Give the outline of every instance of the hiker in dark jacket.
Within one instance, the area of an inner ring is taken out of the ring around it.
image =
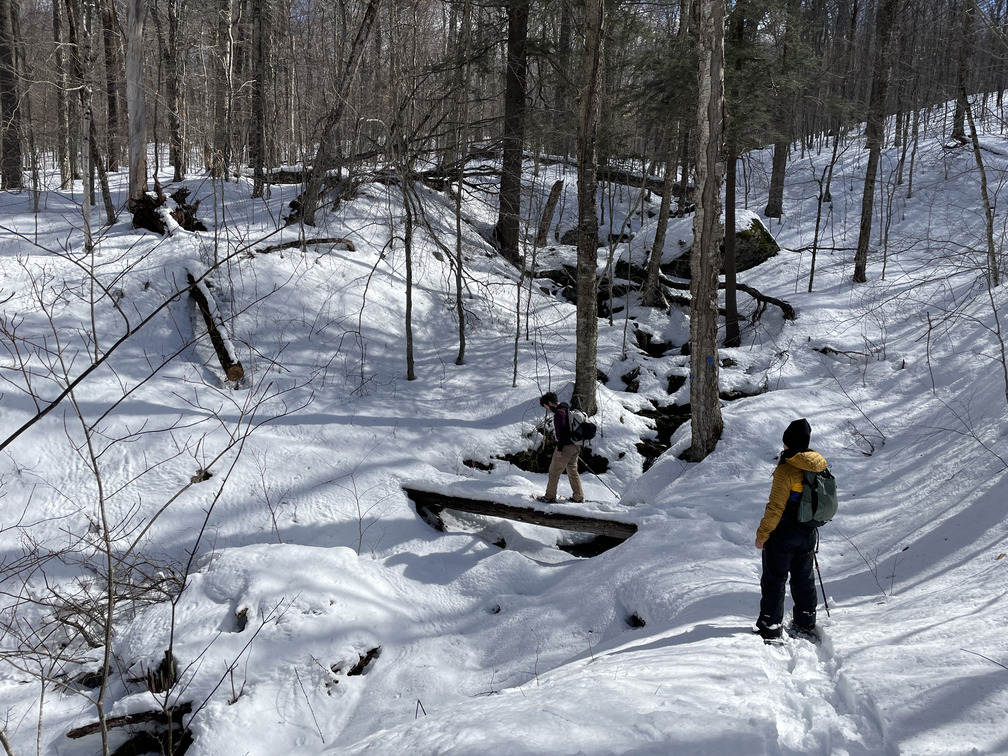
[[[571,440],[571,424],[568,404],[559,402],[555,392],[548,392],[540,397],[540,406],[553,413],[553,430],[556,443],[556,448],[552,457],[548,473],[548,485],[543,500],[548,503],[555,502],[560,474],[566,470],[572,491],[571,501],[579,502],[585,500],[578,470],[580,444]]]
[[[756,534],[755,546],[762,551],[761,604],[755,630],[768,642],[781,637],[785,599],[785,587],[789,577],[794,608],[792,626],[794,632],[808,636],[815,634],[817,598],[813,567],[817,534],[815,527],[798,523],[797,514],[804,486],[804,471],[821,472],[827,468],[827,462],[821,454],[809,448],[811,429],[806,419],[798,419],[789,425],[783,435],[784,448],[773,474],[773,481],[768,503]]]

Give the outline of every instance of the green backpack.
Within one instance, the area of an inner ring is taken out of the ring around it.
[[[800,523],[815,527],[819,527],[829,522],[835,515],[838,508],[836,480],[827,468],[819,474],[804,470],[804,486],[799,506],[797,519]]]

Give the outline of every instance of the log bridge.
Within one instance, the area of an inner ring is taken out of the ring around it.
[[[414,503],[418,514],[438,530],[443,531],[444,527],[440,519],[440,512],[445,509],[512,520],[552,528],[591,534],[611,539],[621,543],[637,532],[637,524],[560,512],[547,512],[528,507],[520,507],[491,501],[470,499],[404,487],[404,491]]]

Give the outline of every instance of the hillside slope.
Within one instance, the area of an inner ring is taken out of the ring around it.
[[[49,753],[94,754],[98,735],[70,741],[65,732],[98,719],[81,675],[98,669],[100,638],[103,510],[118,568],[137,592],[120,604],[109,693],[111,716],[192,701],[190,754],[340,753],[414,754],[1008,754],[1008,641],[1004,636],[1006,577],[1006,403],[998,320],[1008,311],[1007,287],[985,287],[982,215],[972,153],[943,148],[939,132],[922,135],[911,198],[898,186],[884,200],[888,252],[873,251],[867,285],[850,283],[864,157],[853,146],[842,154],[820,232],[814,292],[806,292],[820,176],[830,151],[792,159],[784,220],[768,224],[784,251],[739,278],[762,292],[792,303],[799,318],[788,322],[772,306],[744,327],[742,348],[723,351],[722,389],[747,395],[724,405],[725,434],[713,455],[696,465],[677,459],[690,440],[687,423],[647,472],[635,443],[656,433],[641,409],[688,401],[688,382],[668,393],[668,376],[688,374],[688,359],[673,349],[652,358],[636,350],[633,329],[679,346],[689,330],[685,311],[649,312],[630,300],[600,326],[599,454],[610,461],[607,473],[584,476],[591,513],[636,522],[639,532],[622,545],[588,560],[557,550],[555,531],[461,515],[439,534],[417,516],[403,485],[527,505],[546,480],[500,459],[538,444],[539,394],[548,388],[569,395],[574,363],[574,308],[550,285],[522,286],[520,337],[515,341],[517,273],[494,257],[477,232],[495,217],[478,192],[466,197],[467,361],[457,367],[451,203],[425,189],[426,221],[449,250],[414,234],[412,314],[417,380],[405,381],[405,267],[398,191],[373,184],[330,216],[319,234],[353,243],[255,252],[313,229],[277,229],[290,189],[276,186],[268,203],[251,199],[244,183],[226,187],[227,222],[214,234],[138,235],[123,221],[104,232],[95,257],[81,253],[73,198],[50,190],[36,216],[27,195],[0,195],[4,346],[2,428],[16,429],[98,356],[102,362],[57,409],[18,437],[1,456],[4,663],[0,668],[0,719],[16,753]],[[753,546],[783,428],[796,416],[810,419],[813,439],[841,483],[841,512],[821,533],[819,563],[830,610],[819,609],[824,642],[767,647],[749,632],[758,604],[759,555]],[[228,263],[208,278],[247,373],[240,385],[223,383],[182,281],[229,254]],[[179,682],[155,696],[141,682],[172,643]],[[643,262],[655,221],[646,212],[629,221],[635,239],[613,253]],[[749,209],[764,205],[768,155],[748,156]],[[54,623],[51,606],[72,594],[86,610],[81,621]],[[1006,170],[1005,139],[992,133],[983,138],[991,173]],[[691,236],[689,217],[673,222],[665,257],[677,256]],[[539,207],[553,173],[529,177],[530,214]],[[574,249],[557,245],[536,258],[547,269],[571,260]],[[613,206],[618,227],[637,196],[623,189]],[[555,221],[562,230],[574,224],[569,198]],[[639,368],[638,391],[627,392],[620,376]],[[747,318],[756,305],[739,295]]]

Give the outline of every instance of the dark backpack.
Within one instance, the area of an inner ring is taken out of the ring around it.
[[[819,527],[826,524],[836,515],[838,507],[836,480],[828,469],[818,473],[803,470],[804,485],[798,509],[797,522],[810,526]]]
[[[582,411],[574,409],[569,409],[568,414],[571,440],[575,442],[580,442],[589,441],[595,437],[597,430],[597,426],[588,420],[586,415]]]

